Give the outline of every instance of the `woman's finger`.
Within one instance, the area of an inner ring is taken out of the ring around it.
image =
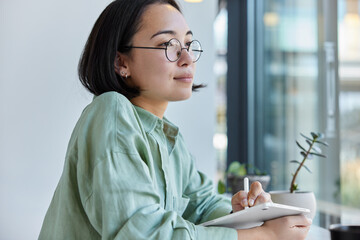
[[[263,191],[261,183],[257,181],[256,181],[251,184],[249,193],[248,194],[248,203],[250,207],[254,205],[257,198]]]
[[[256,199],[254,205],[256,205],[268,202],[272,202],[271,200],[271,196],[270,194],[266,192],[262,192]]]
[[[236,212],[241,210],[248,206],[247,193],[243,191],[240,191],[233,196],[231,201],[233,212]]]

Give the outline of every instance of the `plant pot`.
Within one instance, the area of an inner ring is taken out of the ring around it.
[[[310,210],[310,215],[306,216],[312,219],[315,217],[316,209],[316,201],[314,193],[310,191],[297,191],[293,193],[290,193],[290,191],[272,191],[270,192],[272,201],[275,203],[283,204],[297,207],[306,208]]]
[[[249,180],[249,185],[251,186],[252,183],[256,181],[259,181],[265,191],[270,182],[270,175],[255,175],[237,176],[229,174],[227,177],[227,185],[229,189],[233,195],[237,193],[239,191],[244,190],[244,179],[246,176]]]
[[[360,239],[360,225],[347,225],[335,224],[331,224],[329,228],[331,235],[331,240],[349,240]]]

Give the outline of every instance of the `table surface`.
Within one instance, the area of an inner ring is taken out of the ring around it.
[[[330,235],[330,231],[328,229],[322,228],[318,226],[314,225],[312,225],[310,229],[307,237],[306,240],[329,240],[331,239]]]

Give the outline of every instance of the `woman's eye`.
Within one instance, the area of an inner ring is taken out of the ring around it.
[[[159,46],[168,46],[172,44],[168,41],[163,43]]]
[[[189,47],[191,45],[192,41],[188,42],[186,42],[185,46]]]

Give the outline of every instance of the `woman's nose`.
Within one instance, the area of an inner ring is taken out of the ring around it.
[[[188,65],[192,64],[193,62],[193,61],[190,50],[187,48],[182,48],[181,50],[181,54],[179,60],[178,59],[178,64],[181,66],[185,64]]]

